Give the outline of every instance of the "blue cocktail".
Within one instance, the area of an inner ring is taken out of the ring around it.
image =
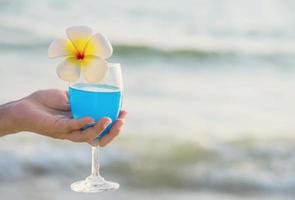
[[[112,119],[112,123],[114,123],[118,116],[120,111],[121,105],[121,100],[122,94],[120,88],[114,86],[99,84],[97,85],[93,84],[79,83],[69,87],[69,93],[71,110],[75,119],[83,118],[87,116],[92,118],[96,121],[104,117],[108,117]],[[101,139],[104,135],[108,133],[112,125],[111,123],[99,136],[98,139]]]

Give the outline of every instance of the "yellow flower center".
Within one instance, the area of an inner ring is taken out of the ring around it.
[[[98,48],[96,44],[87,38],[78,38],[72,41],[68,40],[66,45],[66,49],[69,54],[72,57],[71,62],[78,64],[82,67],[88,64],[91,59],[89,58],[85,58],[88,56],[94,56],[96,51],[98,50]]]

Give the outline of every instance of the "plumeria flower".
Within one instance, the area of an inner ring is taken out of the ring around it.
[[[105,59],[109,58],[112,54],[113,50],[111,45],[108,39],[103,35],[99,33],[92,35],[92,31],[89,27],[81,26],[74,26],[66,29],[67,39],[57,39],[53,41],[50,45],[48,50],[48,54],[49,58],[65,57],[64,59],[58,66],[56,71],[58,76],[63,80],[70,82],[73,82],[79,79],[81,72],[87,82],[94,83],[99,82],[105,75],[107,71],[108,65]]]

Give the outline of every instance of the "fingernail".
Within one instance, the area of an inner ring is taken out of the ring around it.
[[[104,129],[105,128],[113,121],[109,118],[108,119],[110,120],[105,121],[103,125]]]

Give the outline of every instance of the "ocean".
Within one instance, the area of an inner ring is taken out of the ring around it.
[[[69,186],[72,182],[87,176],[90,171],[90,149],[88,145],[50,139],[31,133],[22,133],[0,138],[0,187],[1,199],[96,199],[100,197],[104,199],[201,199],[209,200],[224,199],[240,200],[265,199],[293,199],[295,195],[295,122],[295,95],[293,91],[295,87],[295,2],[290,0],[247,0],[183,0],[141,1],[143,0],[107,1],[13,0],[0,0],[0,83],[1,87],[0,104],[23,97],[36,90],[47,88],[67,89],[67,84],[59,79],[55,73],[56,66],[59,60],[48,60],[47,55],[47,47],[54,38],[63,37],[65,28],[74,25],[86,25],[92,27],[94,31],[106,33],[113,44],[114,53],[109,62],[121,62],[124,79],[123,107],[129,112],[126,124],[119,138],[112,144],[102,150],[102,174],[107,178],[121,183],[121,188],[118,192],[90,195],[83,195],[71,192]]]

